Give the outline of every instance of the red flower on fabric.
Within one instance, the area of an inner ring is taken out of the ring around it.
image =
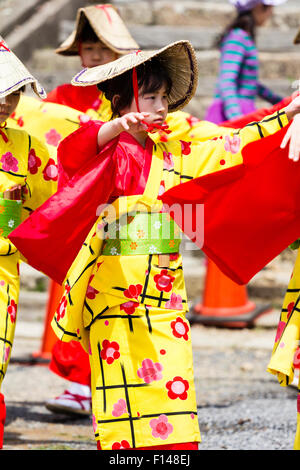
[[[71,290],[71,286],[69,284],[65,284],[64,290],[65,288],[65,294],[69,294],[70,290]]]
[[[161,415],[156,419],[152,419],[149,423],[152,429],[152,433],[153,437],[163,439],[163,440],[167,439],[169,435],[173,432],[173,427],[168,421],[168,419],[166,415]]]
[[[191,152],[191,142],[187,142],[180,140],[181,144],[182,152],[183,155],[189,155]]]
[[[195,117],[190,115],[187,119],[186,117],[186,120],[190,126],[191,127],[192,127],[199,122],[200,122],[200,119],[199,119]]]
[[[94,300],[96,296],[99,292],[99,291],[90,285],[91,282],[94,277],[94,275],[92,275],[89,280],[89,284],[87,288],[86,295],[86,297],[92,300],[93,298]]]
[[[133,301],[129,301],[120,305],[120,309],[126,312],[127,314],[132,315],[135,311],[135,310],[139,305],[139,303]]]
[[[112,448],[112,450],[127,449],[131,448],[130,444],[126,440],[122,440],[120,443],[118,442],[113,443]]]
[[[12,299],[9,304],[7,310],[7,311],[10,316],[11,322],[15,324],[17,311],[17,306],[16,302]]]
[[[102,343],[101,357],[102,359],[106,360],[107,364],[112,364],[115,360],[119,358],[120,356],[119,348],[120,348],[118,343],[114,341],[110,342],[109,340],[105,339]]]
[[[182,338],[186,340],[188,340],[188,337],[189,327],[187,323],[183,321],[181,317],[177,317],[175,321],[171,322],[171,326],[173,335],[178,338]]]
[[[163,193],[164,195],[165,189],[165,183],[166,182],[162,181],[160,183],[158,195],[161,196]]]
[[[24,121],[22,116],[20,116],[17,121],[17,125],[20,127],[23,127],[24,125]]]
[[[8,153],[3,154],[0,161],[2,164],[2,169],[5,171],[9,172],[9,171],[13,172],[17,172],[19,168],[18,167],[18,160],[13,156],[11,152],[6,152]]]
[[[287,309],[288,313],[287,317],[288,319],[291,314],[295,305],[295,302],[292,302],[288,304]]]
[[[36,174],[38,171],[38,169],[41,165],[41,160],[36,154],[34,149],[31,149],[29,153],[28,160],[28,169],[31,174]]]
[[[235,135],[231,137],[227,135],[225,137],[224,149],[229,152],[233,154],[235,154],[239,152],[241,141],[240,137],[239,137],[236,135]]]
[[[142,362],[142,367],[138,369],[137,373],[138,377],[143,378],[144,382],[148,384],[154,381],[162,380],[162,376],[161,371],[163,370],[163,366],[159,363],[155,363],[150,359],[144,359]]]
[[[169,152],[165,152],[164,150],[163,154],[164,162],[164,169],[169,170],[173,169],[174,167],[173,155]]]
[[[65,315],[67,304],[67,300],[65,296],[63,296],[60,302],[56,312],[57,314],[57,321],[58,321],[64,317]]]
[[[154,276],[154,280],[156,284],[156,288],[160,291],[170,292],[172,288],[172,284],[176,278],[170,275],[169,275],[167,270],[163,269],[160,274],[158,274]]]
[[[93,109],[97,111],[101,105],[102,104],[102,100],[99,98],[98,98],[92,103],[92,107],[91,105],[92,109]]]
[[[139,284],[135,285],[130,285],[129,288],[124,291],[124,296],[128,298],[133,298],[138,299],[138,296],[141,294],[143,286]]]
[[[43,175],[45,180],[48,181],[50,180],[57,181],[58,177],[58,168],[54,160],[55,159],[50,158],[48,162],[43,171]]]
[[[294,368],[299,369],[300,367],[300,348],[298,347],[295,352],[293,362]]]
[[[91,120],[91,117],[90,116],[86,114],[81,114],[83,115],[79,115],[79,121],[80,125],[84,125],[85,124]]]
[[[186,400],[187,398],[187,390],[189,389],[189,385],[188,381],[185,380],[181,377],[177,376],[175,377],[174,377],[172,381],[167,382],[166,387],[168,390],[168,394],[169,398],[174,399],[180,398],[182,400]]]
[[[278,325],[277,331],[275,339],[275,342],[277,342],[280,338],[286,325],[286,322],[280,321]]]
[[[45,134],[45,136],[47,144],[57,147],[62,137],[56,130],[56,129],[53,128]]]

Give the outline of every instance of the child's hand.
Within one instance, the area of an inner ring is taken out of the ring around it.
[[[125,131],[130,131],[136,132],[148,129],[147,128],[147,126],[141,121],[144,121],[150,114],[151,113],[141,112],[142,113],[136,112],[130,112],[116,119],[115,121],[118,126],[120,126],[120,132]]]
[[[289,147],[289,159],[293,160],[295,162],[299,160],[300,156],[300,114],[297,114],[294,118],[293,122],[292,123],[288,129],[282,142],[280,146],[281,148],[285,148],[288,143],[289,142],[290,142]]]
[[[291,102],[285,109],[285,111],[289,121],[295,117],[296,115],[300,113],[300,96],[296,96]]]

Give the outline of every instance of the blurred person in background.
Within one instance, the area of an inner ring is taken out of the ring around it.
[[[221,123],[228,120],[233,120],[240,116],[253,112],[256,108],[255,103],[256,96],[262,98],[273,105],[281,101],[282,97],[275,93],[259,82],[258,76],[259,68],[258,53],[256,45],[256,32],[257,28],[263,25],[272,15],[274,6],[282,4],[287,0],[229,0],[235,7],[237,11],[237,15],[232,22],[225,30],[218,40],[217,45],[221,51],[219,76],[214,99],[206,114],[205,119],[215,123]]]

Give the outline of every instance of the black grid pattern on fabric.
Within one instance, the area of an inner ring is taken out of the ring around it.
[[[6,312],[5,329],[4,338],[0,338],[0,342],[1,340],[3,343],[3,356],[4,358],[5,349],[4,349],[6,344],[10,345],[11,348],[13,343],[7,340],[8,325],[8,321],[9,315],[7,311]],[[7,286],[7,309],[10,303],[9,284]],[[4,377],[5,374],[4,369],[5,364],[2,364],[2,366],[0,370],[0,375]]]
[[[106,412],[107,402],[107,390],[112,389],[124,389],[125,395],[125,399],[128,412],[128,417],[121,418],[116,418],[104,420],[98,420],[97,422],[99,425],[104,424],[128,421],[130,426],[130,430],[132,443],[132,447],[136,447],[136,444],[134,428],[134,422],[139,421],[143,419],[155,418],[161,416],[162,414],[168,416],[197,414],[197,410],[189,411],[167,412],[160,412],[152,414],[143,415],[139,416],[132,416],[131,410],[131,406],[129,394],[129,390],[134,388],[141,387],[147,387],[151,384],[144,383],[138,384],[131,384],[127,382],[124,364],[120,364],[123,381],[123,384],[107,385],[105,383],[105,378],[104,373],[103,362],[101,356],[101,347],[99,342],[97,346],[98,350],[98,357],[101,371],[102,375],[102,386],[97,386],[95,390],[103,392],[103,409],[104,413]],[[95,434],[96,437],[99,437],[99,434]]]

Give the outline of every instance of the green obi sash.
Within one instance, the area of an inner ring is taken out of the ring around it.
[[[105,239],[103,247],[102,255],[108,256],[129,255],[162,254],[178,253],[181,240],[181,233],[178,227],[168,213],[141,213],[133,215],[126,215],[122,217],[117,221],[107,226],[107,230],[104,237]]]
[[[4,237],[6,238],[21,222],[22,201],[17,200],[12,200],[3,198],[3,195],[0,195],[0,236]]]

